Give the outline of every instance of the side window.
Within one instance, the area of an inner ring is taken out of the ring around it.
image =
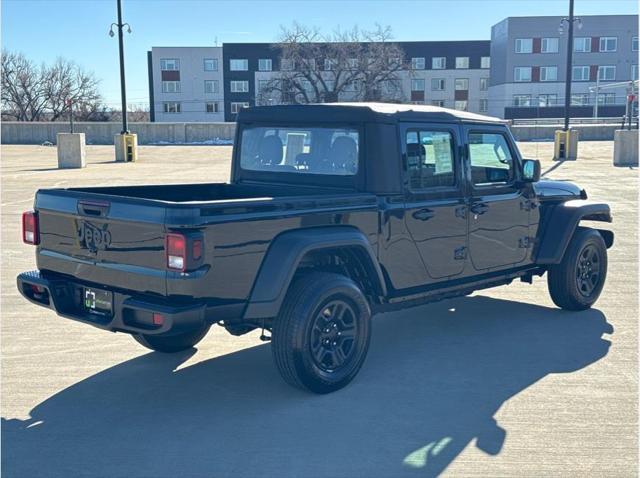
[[[506,139],[503,134],[495,133],[469,133],[469,153],[471,169],[471,173],[473,184],[480,186],[484,185],[507,184],[513,180],[514,176],[514,161]]]
[[[420,189],[455,185],[453,137],[451,133],[442,131],[413,130],[407,132],[406,141],[407,165],[411,189]]]

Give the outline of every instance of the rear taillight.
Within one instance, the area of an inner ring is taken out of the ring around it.
[[[187,260],[187,241],[186,237],[180,234],[167,234],[165,247],[166,255],[166,264],[169,269],[181,271],[185,271]]]
[[[39,238],[38,217],[36,211],[28,211],[23,213],[22,218],[22,232],[23,242],[27,244],[35,245],[39,244]]]

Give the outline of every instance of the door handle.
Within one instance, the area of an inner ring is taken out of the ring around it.
[[[433,210],[429,209],[420,209],[422,210],[415,211],[413,214],[414,219],[420,220],[422,221],[426,221],[434,217],[435,216],[435,212]]]
[[[482,203],[478,203],[474,204],[470,207],[470,211],[474,214],[477,215],[481,215],[488,211],[489,207],[489,205],[481,202]]]

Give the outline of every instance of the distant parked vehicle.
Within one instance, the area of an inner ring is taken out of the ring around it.
[[[276,367],[289,384],[318,393],[334,392],[349,383],[360,370],[369,348],[372,314],[461,295],[547,273],[551,298],[559,307],[577,311],[591,307],[600,295],[607,272],[607,249],[613,245],[613,232],[581,225],[582,220],[612,222],[608,204],[587,201],[585,191],[568,182],[540,180],[540,162],[522,158],[506,124],[493,118],[428,106],[361,104],[256,107],[240,111],[233,155],[231,183],[53,189],[37,191],[34,210],[23,215],[23,241],[36,246],[37,270],[18,275],[18,290],[31,302],[55,310],[59,315],[112,331],[128,333],[144,346],[162,352],[176,352],[196,345],[215,323],[237,336],[259,328],[270,334]]]

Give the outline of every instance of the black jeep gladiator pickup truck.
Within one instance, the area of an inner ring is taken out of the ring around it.
[[[587,309],[598,299],[607,272],[607,249],[613,245],[613,232],[583,226],[581,220],[611,222],[609,205],[586,201],[586,193],[571,183],[541,180],[539,162],[522,158],[505,122],[493,118],[428,106],[340,103],[323,105],[257,107],[242,110],[238,119],[230,183],[48,189],[37,191],[34,210],[23,214],[23,241],[36,246],[37,270],[18,275],[17,288],[30,302],[53,309],[59,315],[111,331],[128,333],[147,348],[170,353],[193,347],[215,323],[237,336],[261,328],[265,341],[270,337],[276,366],[289,384],[318,393],[332,392],[348,384],[361,368],[369,347],[372,313],[458,296],[547,273],[550,296],[559,307],[571,310]]]

